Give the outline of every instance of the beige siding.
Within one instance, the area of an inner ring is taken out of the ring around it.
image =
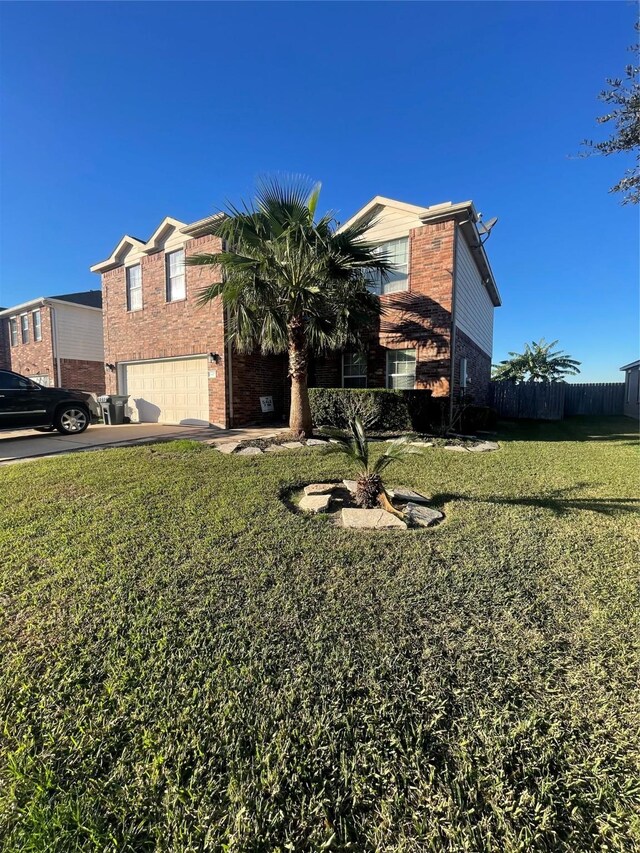
[[[491,357],[492,352],[493,336],[493,321],[494,307],[474,260],[471,252],[462,233],[458,230],[456,255],[455,294],[455,324],[479,347]]]
[[[367,239],[373,242],[383,242],[408,236],[411,229],[423,226],[418,215],[395,209],[386,206],[378,215],[374,224],[367,232]]]
[[[103,329],[102,312],[96,309],[71,304],[67,305],[55,304],[54,309],[56,320],[58,348],[58,354],[60,358],[96,361],[104,361]]]

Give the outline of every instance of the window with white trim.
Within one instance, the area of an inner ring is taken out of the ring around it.
[[[377,295],[381,295],[408,290],[408,277],[409,243],[408,237],[405,237],[379,244],[375,251],[379,254],[385,254],[389,263],[393,265],[393,270],[387,273],[386,280],[379,271],[371,271],[367,277],[369,281],[369,290]]]
[[[126,268],[126,275],[127,310],[130,311],[142,310],[142,291],[141,268],[140,264]]]
[[[365,353],[350,353],[344,352],[342,358],[342,387],[347,388],[367,388],[367,357]]]
[[[29,318],[27,314],[20,315],[21,333],[21,340],[23,344],[29,343]]]
[[[33,337],[34,341],[42,341],[41,309],[37,309],[32,312],[33,332]]]
[[[11,317],[9,321],[10,337],[10,346],[14,347],[18,345],[18,332],[17,317]]]
[[[185,263],[184,249],[166,254],[166,297],[168,302],[175,301],[184,300],[186,296]]]
[[[409,349],[405,350],[387,350],[386,386],[391,389],[413,389],[415,385],[416,363],[416,349]]]

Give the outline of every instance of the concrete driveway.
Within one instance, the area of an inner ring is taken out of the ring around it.
[[[72,452],[96,450],[107,447],[124,446],[177,439],[186,439],[202,441],[211,444],[226,441],[262,437],[279,432],[280,428],[249,427],[243,429],[225,430],[214,428],[163,425],[146,423],[111,426],[98,424],[90,426],[84,433],[76,436],[63,436],[57,432],[45,433],[34,431],[16,431],[0,432],[0,465],[7,464]]]

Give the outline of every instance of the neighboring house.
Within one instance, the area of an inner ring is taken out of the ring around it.
[[[379,244],[396,264],[396,270],[387,281],[373,283],[384,308],[377,334],[371,341],[366,353],[345,353],[341,356],[315,360],[315,383],[322,386],[373,387],[431,389],[435,396],[459,398],[463,396],[479,404],[487,403],[491,370],[494,310],[501,301],[478,228],[480,220],[471,201],[455,204],[450,203],[421,207],[377,196],[341,227],[345,228],[366,217],[374,217],[367,238]]]
[[[620,370],[625,372],[625,382],[624,415],[638,419],[640,416],[640,359],[620,368]]]
[[[8,339],[8,368],[44,385],[73,388],[104,394],[105,378],[101,301],[101,291],[88,291],[51,297],[40,297],[10,308],[0,309],[0,326]]]
[[[289,391],[285,356],[240,355],[225,344],[225,318],[220,299],[202,306],[197,303],[200,291],[220,275],[213,268],[184,265],[186,256],[220,251],[222,242],[211,233],[220,214],[189,224],[167,217],[146,242],[125,234],[108,259],[90,267],[102,277],[107,392],[128,394],[132,420],[185,424],[236,426],[270,417],[270,401],[276,415],[286,413]],[[467,394],[480,404],[486,402],[490,378],[494,310],[501,302],[478,229],[479,219],[472,202],[420,207],[377,196],[342,227],[365,217],[374,216],[368,237],[390,253],[397,268],[387,282],[372,280],[371,287],[379,293],[385,311],[367,353],[338,353],[311,360],[310,385],[355,387],[429,388],[438,396]]]

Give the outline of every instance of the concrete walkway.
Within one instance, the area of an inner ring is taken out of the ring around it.
[[[286,427],[250,427],[228,430],[188,426],[175,426],[145,423],[111,426],[98,424],[90,426],[85,432],[79,435],[63,436],[57,432],[45,433],[29,430],[0,432],[0,465],[27,461],[61,454],[167,441],[178,439],[188,439],[214,444],[231,441],[239,441],[263,437],[285,431]]]

